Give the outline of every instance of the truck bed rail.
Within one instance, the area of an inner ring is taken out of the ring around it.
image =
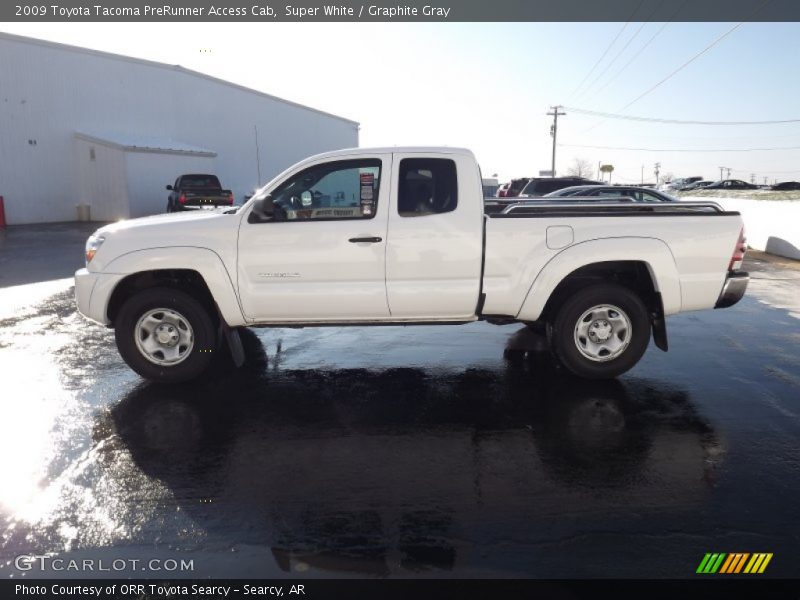
[[[548,217],[621,216],[696,216],[700,215],[717,216],[729,216],[738,215],[738,212],[727,212],[716,202],[691,201],[649,203],[635,202],[628,198],[612,199],[614,200],[591,198],[576,198],[552,202],[532,201],[515,203],[496,213],[487,213],[490,218]]]

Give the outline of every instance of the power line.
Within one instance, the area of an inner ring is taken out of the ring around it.
[[[724,149],[720,148],[716,149],[675,148],[649,148],[590,145],[570,144],[560,143],[559,146],[566,147],[594,149],[652,152],[688,152],[686,153],[699,152],[707,153],[716,152],[743,152],[766,151],[795,150],[800,150],[800,146],[780,147],[750,148]]]
[[[574,96],[592,74],[605,57],[621,35],[629,25],[630,21],[625,23],[597,61],[575,89],[570,96],[570,97]]]
[[[745,23],[742,21],[717,38],[710,44],[681,65],[664,78],[646,90],[619,110],[624,110],[651,93],[686,67],[706,53],[741,26]],[[766,0],[762,6],[771,0]]]
[[[603,76],[614,63],[618,60],[620,56],[629,46],[632,42],[639,34],[646,23],[646,20],[645,20],[611,60],[604,68],[589,84],[581,93],[578,97],[579,98],[587,93]],[[629,19],[628,23],[630,23],[645,1],[641,0]]]
[[[619,114],[596,111],[574,107],[566,106],[564,108],[573,112],[585,115],[599,117],[607,119],[620,119],[644,122],[650,122],[668,124],[701,125],[721,125],[725,126],[738,125],[760,125],[779,124],[800,123],[800,118],[796,119],[771,120],[753,121],[712,121],[690,120],[682,120]]]
[[[676,17],[689,2],[691,0],[685,0],[672,15],[650,38],[628,61],[625,65],[610,78],[597,92],[599,94],[604,90],[614,81],[618,78],[620,74],[626,70],[650,45]],[[661,2],[647,20],[649,21],[662,5],[664,0]]]

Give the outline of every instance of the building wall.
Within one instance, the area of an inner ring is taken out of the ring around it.
[[[90,143],[84,140],[74,139],[74,164],[78,187],[77,194],[66,206],[68,199],[68,182],[65,182],[63,195],[59,195],[64,206],[48,203],[47,206],[58,207],[58,216],[64,214],[67,218],[53,219],[40,218],[36,220],[75,220],[77,217],[76,204],[88,204],[91,208],[91,216],[93,220],[110,221],[128,216],[129,203],[126,184],[125,156],[122,150],[107,146]],[[43,180],[49,179],[51,175],[44,175]],[[4,183],[0,179],[0,187],[5,187]]]
[[[0,195],[5,196],[7,220],[12,224],[74,219],[81,179],[72,159],[73,133],[78,132],[92,134],[168,138],[216,151],[216,172],[224,185],[240,199],[258,184],[254,127],[259,131],[262,183],[301,158],[323,151],[358,145],[358,124],[188,72],[177,71],[167,66],[32,41],[0,33]]]

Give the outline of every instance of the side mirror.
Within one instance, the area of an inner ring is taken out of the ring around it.
[[[274,204],[271,195],[267,195],[256,199],[253,204],[253,212],[259,217],[263,219],[269,219],[273,217],[274,213]]]
[[[173,186],[171,185],[166,185],[166,190],[172,191],[173,190]]]

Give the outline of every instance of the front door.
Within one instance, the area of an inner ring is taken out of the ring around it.
[[[385,282],[385,259],[391,155],[376,155],[349,160],[339,159],[317,164],[293,173],[270,192],[268,218],[260,218],[252,212],[242,220],[238,242],[238,285],[243,309],[248,319],[256,322],[307,321],[355,321],[387,318],[389,314]]]

